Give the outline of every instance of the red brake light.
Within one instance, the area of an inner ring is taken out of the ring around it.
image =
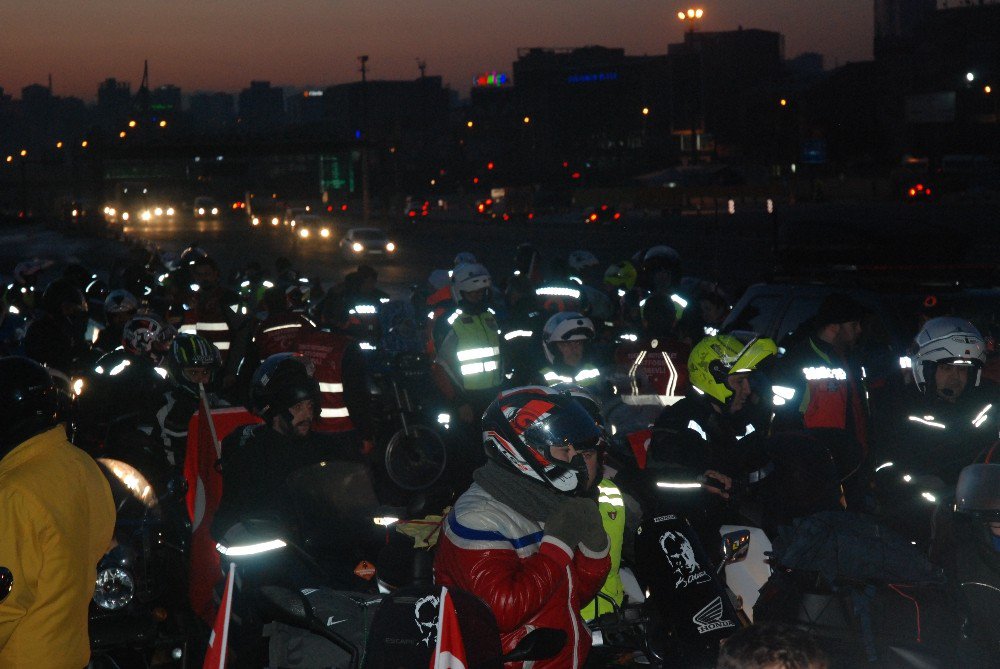
[[[592,213],[589,217],[589,220],[592,221],[596,221],[598,217],[597,218],[597,214]]]
[[[613,217],[616,221],[617,220],[620,218],[621,214],[616,212]]]

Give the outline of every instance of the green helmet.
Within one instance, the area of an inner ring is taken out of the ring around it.
[[[688,369],[690,381],[696,390],[725,405],[733,393],[726,383],[727,377],[732,374],[754,371],[763,360],[777,353],[777,347],[773,340],[759,337],[753,332],[737,332],[706,337],[694,346],[688,359]]]

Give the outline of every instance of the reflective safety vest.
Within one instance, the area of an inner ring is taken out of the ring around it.
[[[680,344],[652,339],[634,343],[627,341],[621,344],[615,354],[615,361],[620,369],[627,369],[629,385],[618,390],[623,403],[631,405],[653,405],[668,406],[676,403],[686,395],[689,385],[689,378],[686,361],[690,349]]]
[[[334,333],[317,330],[310,330],[302,334],[299,338],[297,350],[314,362],[314,377],[319,384],[321,396],[320,405],[320,419],[313,429],[322,432],[340,432],[355,429],[344,400],[344,391],[342,375],[344,355],[349,346],[355,343],[353,338],[341,333]]]
[[[459,313],[452,323],[452,331],[457,338],[455,353],[457,360],[449,363],[458,365],[454,370],[464,390],[484,390],[499,387],[503,381],[503,371],[500,365],[500,343],[497,323],[492,313],[486,311],[478,315]]]
[[[545,367],[539,370],[546,385],[553,386],[559,383],[573,383],[585,387],[597,384],[601,379],[601,374],[599,369],[591,365],[586,365],[570,375],[566,374],[561,374],[550,367]]]
[[[242,313],[239,304],[234,302],[230,305],[220,304],[217,309],[209,310],[202,309],[196,305],[185,313],[184,322],[179,329],[180,333],[199,335],[210,341],[219,349],[223,364],[227,361],[232,337],[229,323],[232,318],[246,313],[244,306]],[[232,313],[226,313],[227,308]]]
[[[623,586],[619,572],[625,526],[625,506],[620,490],[610,479],[604,479],[598,484],[599,494],[598,500],[603,526],[610,540],[610,548],[609,552],[611,564],[607,577],[599,592],[610,598],[619,606],[623,600]],[[582,609],[581,614],[585,620],[591,620],[602,614],[611,612],[614,608],[607,600],[597,597]]]

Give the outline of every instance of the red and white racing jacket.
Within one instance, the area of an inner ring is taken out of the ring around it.
[[[591,634],[578,613],[600,590],[610,567],[609,548],[596,553],[581,545],[571,548],[558,539],[544,534],[543,526],[495,499],[476,483],[458,499],[445,521],[434,564],[435,583],[468,590],[485,601],[496,616],[505,653],[513,649],[521,638],[535,628],[556,628],[566,631],[567,640],[561,652],[553,658],[523,665],[535,669],[565,669],[583,667],[591,645]]]

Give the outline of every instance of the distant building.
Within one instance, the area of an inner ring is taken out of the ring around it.
[[[234,105],[234,95],[220,92],[199,92],[191,95],[188,102],[189,106],[188,114],[191,127],[196,133],[215,132],[230,127],[235,120]]]
[[[243,89],[239,95],[239,123],[244,131],[254,133],[271,131],[281,127],[285,120],[284,94],[282,89],[278,87],[272,87],[268,81],[252,81],[249,88]]]
[[[324,89],[317,87],[308,87],[287,97],[285,104],[288,122],[292,124],[309,124],[323,121],[325,116]]]
[[[918,43],[926,22],[930,15],[936,10],[937,0],[874,0],[874,57],[878,59],[895,54],[905,53],[912,50]]]
[[[150,91],[150,107],[149,112],[152,117],[159,119],[169,119],[176,118],[182,113],[182,93],[179,87],[172,85],[164,85]]]
[[[824,71],[824,58],[822,54],[811,52],[806,52],[785,61],[785,65],[790,74],[797,76],[814,76],[821,75]]]
[[[132,99],[129,82],[120,82],[113,78],[108,78],[99,85],[97,97],[97,112],[98,120],[102,128],[108,132],[120,130],[127,122],[132,112]]]

